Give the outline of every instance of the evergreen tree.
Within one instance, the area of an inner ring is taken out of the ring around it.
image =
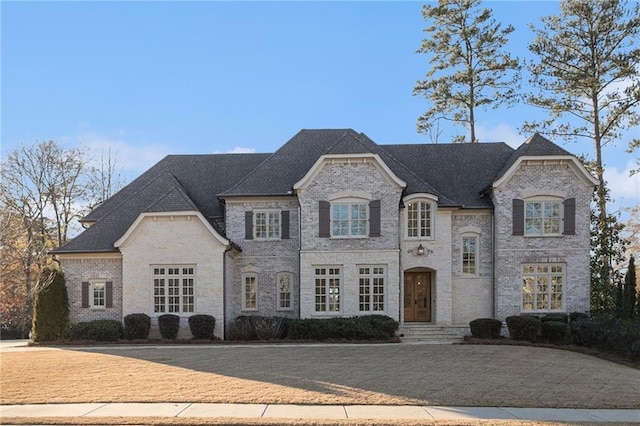
[[[468,142],[478,142],[476,131],[476,109],[490,106],[496,108],[504,102],[508,102],[515,99],[519,85],[519,61],[501,50],[508,42],[507,36],[515,29],[510,25],[504,28],[492,18],[492,11],[488,9],[480,9],[480,0],[439,0],[437,6],[425,5],[422,10],[422,14],[428,25],[424,31],[427,35],[417,52],[429,55],[430,68],[426,75],[427,79],[417,82],[413,90],[413,94],[422,96],[431,102],[432,107],[417,120],[418,132],[428,132],[442,119],[469,127]],[[465,141],[465,136],[459,136],[456,141]]]
[[[629,261],[628,268],[625,278],[624,285],[624,291],[622,299],[622,317],[631,319],[635,316],[637,299],[636,288],[635,259],[632,254]]]
[[[69,323],[69,313],[68,296],[63,273],[58,269],[47,267],[42,272],[40,278],[40,290],[36,295],[34,307],[32,335],[33,341],[50,341],[64,338],[67,332]]]

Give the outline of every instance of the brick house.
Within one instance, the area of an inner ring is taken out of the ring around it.
[[[413,323],[464,330],[474,318],[493,317],[503,320],[514,314],[583,311],[589,310],[589,204],[596,181],[573,155],[536,133],[516,150],[503,143],[378,145],[362,133],[347,129],[302,130],[273,154],[169,155],[83,218],[86,231],[52,253],[58,258],[66,275],[72,323],[96,319],[121,319],[129,313],[146,313],[154,319],[166,312],[182,316],[181,335],[188,336],[187,317],[201,312],[216,317],[216,335],[224,338],[226,325],[239,315],[253,315],[319,318],[373,314],[386,314],[407,326]]]

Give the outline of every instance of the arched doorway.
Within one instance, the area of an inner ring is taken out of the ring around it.
[[[425,268],[412,268],[404,272],[404,322],[432,322],[432,316],[433,271]]]

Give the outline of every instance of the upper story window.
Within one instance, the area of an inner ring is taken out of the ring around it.
[[[434,214],[433,203],[422,201],[413,201],[406,204],[407,234],[406,234],[408,238],[431,238],[433,235],[433,222]]]
[[[254,213],[255,226],[254,224],[255,239],[280,239],[280,232],[281,228],[280,221],[280,211],[258,211]]]
[[[368,214],[367,203],[353,203],[349,204],[333,204],[331,207],[331,237],[366,237],[368,234],[367,230],[368,220]]]
[[[558,200],[552,200],[548,201],[525,201],[525,235],[559,235],[561,223],[561,202]]]
[[[576,234],[576,203],[574,198],[569,198],[565,199],[549,197],[533,197],[526,200],[518,199],[513,199],[512,211],[513,235],[536,236],[549,236],[572,235]]]
[[[478,236],[463,236],[462,241],[462,271],[464,275],[477,275],[478,244]]]

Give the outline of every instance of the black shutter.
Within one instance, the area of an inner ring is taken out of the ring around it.
[[[245,211],[245,239],[249,240],[253,239],[253,212],[251,211]]]
[[[575,235],[575,198],[564,199],[563,205],[564,203],[564,235]]]
[[[105,307],[108,308],[112,308],[113,306],[113,283],[109,281],[105,283]]]
[[[513,235],[524,235],[524,201],[521,199],[513,199],[512,210],[512,217]]]
[[[319,201],[319,238],[330,238],[330,203],[326,201]]]
[[[81,301],[82,299],[82,308],[89,308],[89,289],[90,283],[88,282],[82,282]]]
[[[381,205],[380,200],[372,200],[369,204],[369,213],[370,217],[369,224],[369,237],[379,237],[381,232],[380,225],[380,215]]]
[[[284,239],[289,239],[290,237],[290,212],[287,210],[281,212],[281,238]]]

